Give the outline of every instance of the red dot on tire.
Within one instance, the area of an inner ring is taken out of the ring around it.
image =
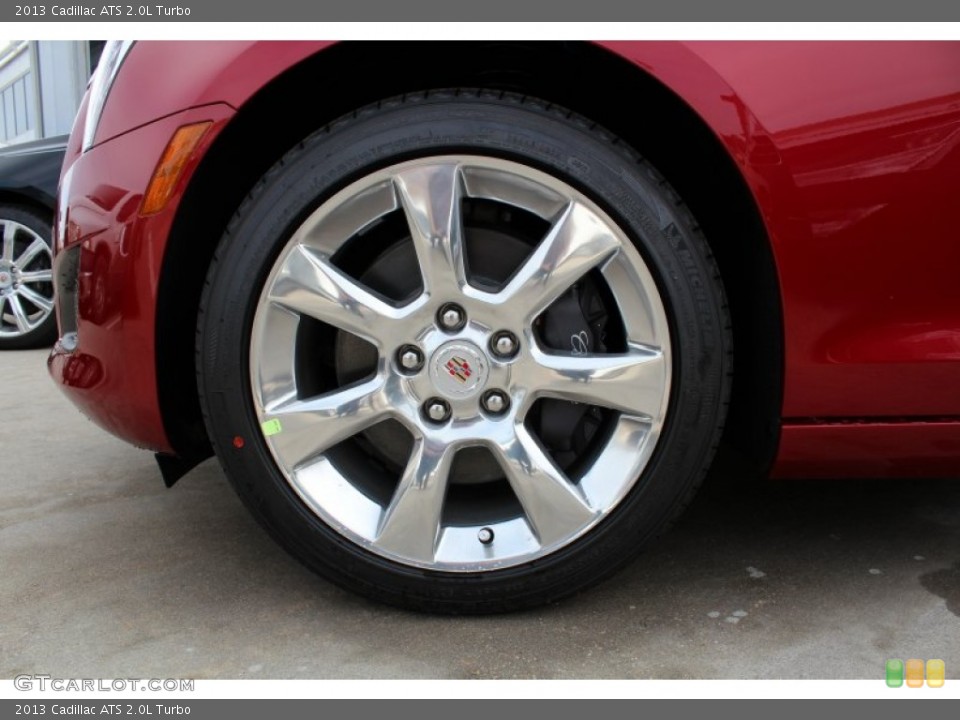
[[[245,443],[244,439],[240,436],[235,436],[233,439],[233,446],[238,449],[242,449]]]

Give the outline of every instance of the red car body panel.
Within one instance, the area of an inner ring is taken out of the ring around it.
[[[787,358],[783,414],[785,418],[960,416],[960,289],[955,268],[960,267],[956,190],[960,185],[960,43],[755,43],[695,43],[684,46],[709,65],[692,84],[700,85],[703,73],[716,72],[730,83],[730,89],[709,88],[706,99],[667,72],[650,71],[684,98],[720,135],[754,193],[767,227],[780,277]]]
[[[717,135],[738,167],[759,208],[775,257],[782,299],[785,354],[782,438],[775,475],[945,475],[960,471],[960,251],[955,194],[960,184],[960,43],[615,42],[602,45],[654,77],[685,101]],[[172,452],[160,415],[154,366],[155,297],[168,232],[192,172],[224,124],[268,81],[327,46],[316,42],[185,43],[139,43],[129,56],[110,94],[93,149],[80,156],[77,127],[68,150],[60,219],[68,245],[81,244],[81,268],[91,268],[91,282],[80,281],[78,347],[72,354],[56,349],[51,360],[52,373],[92,418],[123,438],[161,452]],[[163,147],[178,126],[207,118],[216,122],[191,160],[170,205],[156,217],[139,218],[136,208]],[[109,278],[100,289],[110,297],[96,300],[96,278]],[[102,177],[111,177],[111,188],[93,187]]]
[[[323,42],[287,41],[246,42],[212,42],[174,41],[173,42],[139,43],[127,61],[128,65],[118,76],[110,93],[110,101],[125,110],[121,116],[105,112],[97,131],[96,142],[102,142],[178,110],[222,103],[238,109],[255,93],[282,72],[331,44]],[[170,63],[171,58],[179,58],[180,62]],[[163,72],[156,72],[157,67],[165,68]]]
[[[227,105],[212,105],[179,113],[130,131],[79,156],[61,178],[61,205],[68,198],[67,206],[59,208],[57,223],[66,224],[63,233],[58,233],[57,253],[63,236],[67,246],[81,245],[77,300],[78,347],[69,353],[58,343],[49,359],[49,369],[69,398],[89,417],[110,432],[134,444],[160,452],[173,453],[165,431],[159,407],[156,373],[155,308],[162,258],[177,205],[173,203],[156,215],[141,217],[137,211],[155,165],[174,131],[182,125],[205,120],[215,121],[184,172],[176,194],[181,195],[203,152],[234,112]]]
[[[841,424],[793,423],[784,426],[774,475],[781,478],[807,478],[830,477],[867,478],[957,477],[960,440],[960,422],[930,420],[925,422],[853,422]]]

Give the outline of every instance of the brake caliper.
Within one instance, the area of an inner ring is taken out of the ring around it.
[[[589,277],[574,285],[541,316],[537,329],[542,345],[553,350],[578,355],[608,352],[605,342],[608,313],[595,281]],[[583,457],[604,420],[605,414],[602,409],[585,404],[546,399],[538,404],[537,412],[530,422],[530,426],[561,468],[568,470],[578,457]]]

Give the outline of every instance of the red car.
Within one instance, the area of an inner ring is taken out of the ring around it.
[[[498,43],[143,42],[109,44],[77,119],[64,162],[56,227],[57,308],[61,337],[49,360],[51,374],[73,402],[109,432],[155,452],[168,485],[214,452],[249,511],[298,559],[336,583],[390,603],[434,611],[490,613],[554,600],[609,576],[670,524],[691,500],[720,447],[747,467],[779,477],[957,475],[960,468],[960,45],[953,43],[676,42]]]

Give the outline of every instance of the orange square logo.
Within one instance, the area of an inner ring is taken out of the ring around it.
[[[910,659],[906,661],[906,686],[913,688],[918,688],[923,686],[924,682],[924,661],[919,659]]]

